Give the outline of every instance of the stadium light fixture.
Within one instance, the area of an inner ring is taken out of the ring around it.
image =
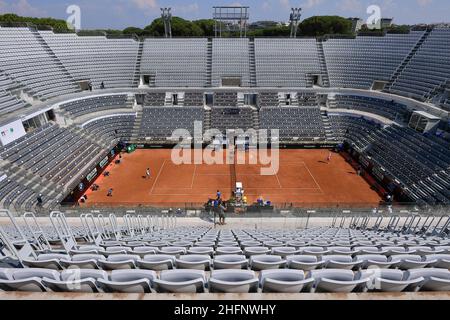
[[[172,34],[171,23],[172,17],[171,8],[161,8],[161,15],[164,25],[165,33],[165,37],[168,38],[172,38]]]
[[[302,8],[292,8],[291,10],[292,12],[290,16],[291,33],[290,36],[292,38],[296,38],[297,36],[298,28],[301,16]]]

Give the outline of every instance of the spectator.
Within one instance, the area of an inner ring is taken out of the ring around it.
[[[103,81],[102,81],[100,87],[100,89],[103,89],[101,90],[105,89],[105,86]]]
[[[262,196],[261,196],[257,199],[257,203],[259,206],[263,206],[264,204],[264,200]]]
[[[227,210],[225,203],[223,201],[219,201],[218,211],[219,213],[219,224],[222,225],[226,225],[225,221],[226,219],[225,215],[225,211]]]
[[[220,191],[221,190],[217,190],[217,200],[220,200],[222,195]]]
[[[42,207],[43,203],[42,194],[39,194],[37,198],[38,207]]]
[[[362,168],[360,165],[357,170],[357,175],[360,176],[362,175]]]

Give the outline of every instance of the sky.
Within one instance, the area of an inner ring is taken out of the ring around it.
[[[173,15],[192,20],[212,17],[212,6],[241,5],[250,7],[250,21],[264,20],[287,21],[292,7],[303,7],[302,19],[317,15],[339,15],[345,17],[358,17],[367,20],[371,14],[367,14],[367,8],[372,5],[377,5],[381,10],[381,17],[394,18],[394,24],[410,24],[450,22],[450,0],[444,0],[239,0],[235,1],[219,0],[0,0],[0,14],[13,13],[24,16],[61,18],[65,20],[70,16],[66,12],[69,5],[77,5],[81,9],[81,29],[123,29],[130,26],[143,27],[149,24],[156,18],[160,16],[160,7],[172,7]]]

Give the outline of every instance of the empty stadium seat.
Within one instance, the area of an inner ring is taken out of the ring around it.
[[[282,257],[273,255],[254,255],[250,257],[250,268],[253,270],[258,271],[270,269],[274,269],[283,268],[286,264],[286,260],[282,259]]]
[[[266,292],[285,293],[299,293],[305,290],[306,292],[314,281],[312,278],[306,279],[303,271],[297,270],[293,270],[285,269],[283,270],[265,270],[260,273],[259,279],[262,290],[265,294]]]
[[[172,269],[174,268],[176,258],[172,255],[166,255],[159,254],[155,255],[147,255],[141,260],[137,260],[136,263],[139,268],[157,271]]]
[[[178,269],[189,269],[204,270],[209,271],[210,267],[211,267],[212,261],[210,256],[200,255],[183,255],[185,256],[180,256],[180,258],[176,259],[176,265]]]
[[[44,277],[42,281],[44,285],[54,292],[71,292],[94,293],[99,292],[99,288],[97,287],[97,283],[98,279],[108,280],[108,275],[105,271],[101,270],[83,269],[73,269],[71,270],[65,270],[61,272],[60,279],[56,280]]]
[[[248,264],[248,261],[244,255],[232,255],[226,254],[228,255],[218,255],[214,257],[213,263],[214,269],[240,269],[247,268]]]
[[[47,290],[42,281],[43,277],[50,279],[58,280],[60,276],[56,270],[44,269],[32,268],[27,269],[15,269],[12,273],[11,279],[9,280],[0,279],[0,288],[5,291],[15,291],[38,292],[46,292]]]
[[[206,276],[204,272],[199,270],[170,270],[161,272],[160,278],[154,280],[154,287],[157,292],[168,293],[203,293],[205,289],[206,280]]]
[[[211,277],[209,281],[209,286],[210,292],[215,293],[253,293],[258,291],[259,282],[255,275],[254,271],[244,270],[216,270],[211,273]]]
[[[356,289],[362,286],[365,287],[370,280],[368,278],[358,279],[355,278],[355,274],[351,270],[333,269],[325,269],[321,270],[313,270],[309,272],[307,278],[311,277],[314,278],[313,292],[352,292]]]
[[[157,277],[155,271],[145,270],[113,270],[108,280],[102,279],[100,278],[97,280],[100,287],[106,292],[134,293],[151,293],[151,284]]]

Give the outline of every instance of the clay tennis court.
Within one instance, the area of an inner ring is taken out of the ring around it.
[[[374,205],[379,203],[380,197],[355,171],[340,155],[334,153],[330,163],[326,162],[329,150],[302,150],[292,149],[280,150],[279,170],[276,175],[262,176],[260,170],[269,166],[258,164],[248,164],[250,155],[246,153],[246,165],[213,164],[188,164],[176,165],[171,161],[171,149],[143,149],[130,154],[124,154],[120,165],[112,164],[107,169],[110,173],[109,177],[100,177],[96,182],[100,187],[99,191],[88,191],[88,206],[132,206],[141,205],[164,206],[203,205],[209,198],[214,198],[218,189],[222,192],[224,199],[230,198],[235,174],[236,182],[242,182],[250,204],[260,196],[278,206],[288,203],[292,203],[298,206],[321,206],[325,205],[354,204]],[[145,179],[147,167],[151,168],[151,179]],[[107,197],[108,188],[113,188],[113,197]]]

